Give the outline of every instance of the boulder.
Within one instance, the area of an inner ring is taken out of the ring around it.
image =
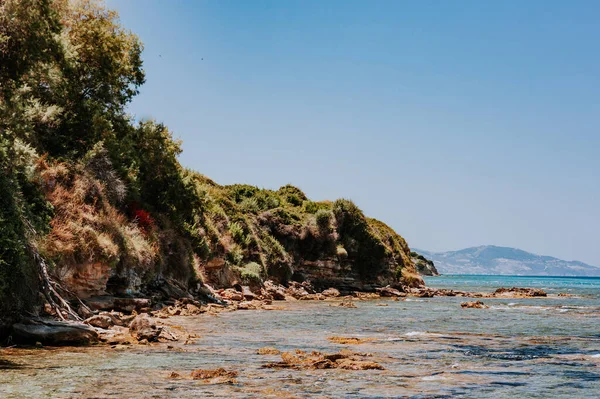
[[[113,326],[109,329],[105,330],[99,330],[100,341],[107,343],[111,345],[116,345],[118,344],[123,345],[127,345],[131,344],[134,340],[130,333],[129,329],[125,327],[119,326]]]
[[[85,320],[84,323],[85,323],[92,326],[104,329],[107,329],[113,325],[114,325],[113,319],[110,316],[106,315],[95,315]]]
[[[149,342],[157,340],[163,328],[157,325],[155,319],[154,319],[146,314],[140,314],[133,319],[129,328],[131,335],[139,341],[146,339]]]
[[[85,324],[76,322],[35,319],[13,325],[13,332],[16,338],[27,343],[33,343],[40,342],[45,345],[86,345],[98,341],[99,336],[94,328]]]

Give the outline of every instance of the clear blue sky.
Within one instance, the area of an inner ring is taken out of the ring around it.
[[[108,5],[120,11],[122,23],[140,36],[145,45],[144,58],[147,82],[129,109],[139,118],[154,118],[167,124],[184,142],[181,162],[223,184],[242,182],[273,189],[288,183],[296,184],[315,200],[345,197],[354,200],[368,215],[385,221],[406,238],[410,246],[437,251],[487,244],[513,246],[537,253],[600,265],[600,2],[579,0],[477,1],[242,1],[180,1],[108,0]]]

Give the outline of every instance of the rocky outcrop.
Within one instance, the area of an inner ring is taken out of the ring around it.
[[[415,252],[410,252],[411,259],[415,265],[415,268],[418,273],[423,276],[438,276],[440,275],[435,266],[433,261],[424,257],[424,256]]]

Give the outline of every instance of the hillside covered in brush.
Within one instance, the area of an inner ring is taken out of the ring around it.
[[[136,36],[119,26],[117,14],[95,1],[39,0],[7,0],[0,3],[0,231],[0,316],[33,310],[43,303],[55,304],[63,298],[72,299],[104,294],[136,295],[169,280],[186,289],[207,283],[220,287],[242,282],[259,285],[267,278],[282,282],[310,280],[317,285],[367,289],[386,284],[420,285],[406,242],[384,223],[368,218],[349,200],[314,202],[299,189],[288,184],[274,191],[247,185],[221,186],[201,174],[182,167],[177,160],[182,147],[165,125],[152,121],[135,122],[124,110],[145,80],[141,57],[142,45]]]

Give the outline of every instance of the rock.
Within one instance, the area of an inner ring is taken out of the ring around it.
[[[242,294],[246,300],[253,300],[257,298],[257,295],[252,292],[249,286],[242,286]]]
[[[235,371],[232,371],[221,368],[210,370],[205,370],[201,369],[192,371],[191,375],[192,379],[197,380],[205,380],[206,383],[214,384],[231,383],[236,383],[235,377],[239,374]]]
[[[480,301],[474,301],[472,302],[465,302],[461,303],[461,307],[464,308],[478,308],[482,309],[487,308],[489,307],[482,302]]]
[[[130,333],[128,328],[120,326],[113,326],[107,330],[100,330],[99,332],[100,340],[107,343],[111,345],[127,345],[131,344],[134,340]]]
[[[378,293],[374,292],[354,292],[354,296],[362,300],[378,299],[382,296]]]
[[[24,341],[28,343],[40,342],[45,345],[84,345],[97,342],[99,338],[98,334],[94,328],[86,324],[74,322],[36,319],[30,320],[24,323],[18,323],[13,325],[13,332],[16,338]]]
[[[339,290],[338,290],[335,288],[331,287],[323,291],[321,294],[326,297],[332,297],[330,298],[338,297],[341,295]]]
[[[546,297],[547,293],[542,289],[530,288],[525,288],[513,287],[511,288],[498,288],[494,293],[495,296],[506,296],[527,297]]]
[[[297,299],[302,300],[324,300],[325,298],[322,294],[318,294],[308,294]]]
[[[177,341],[180,339],[179,338],[172,330],[167,327],[162,327],[161,331],[158,337],[158,340],[163,341]]]
[[[143,309],[151,306],[151,301],[146,298],[115,298],[114,306],[114,310],[129,313],[133,312],[134,310],[139,312]]]
[[[305,282],[301,284],[297,282],[290,282],[288,287],[286,291],[288,296],[291,296],[297,299],[300,299],[314,292],[311,285]]]
[[[353,345],[366,343],[375,340],[372,338],[366,338],[346,337],[335,336],[331,337],[326,338],[332,342],[340,344],[349,344]]]
[[[85,323],[92,326],[104,329],[107,329],[114,325],[113,319],[107,315],[95,315],[85,320],[84,323]]]
[[[383,370],[384,368],[376,362],[364,360],[364,357],[370,356],[370,354],[355,353],[350,351],[341,351],[337,353],[329,354],[324,354],[315,351],[308,353],[300,350],[296,350],[295,354],[288,352],[282,352],[281,357],[282,361],[278,362],[265,364],[263,367],[268,368],[279,368],[300,370],[303,369],[330,369],[335,368],[349,370]]]
[[[114,310],[129,313],[136,311],[140,311],[141,309],[149,307],[151,304],[150,300],[146,298],[118,298],[111,296],[97,296],[88,298],[84,301],[92,310]]]
[[[272,281],[265,281],[264,286],[264,291],[275,300],[285,300],[286,298],[286,291],[284,286],[274,284]]]
[[[388,286],[380,288],[377,288],[376,291],[377,292],[383,297],[396,297],[405,296],[406,294],[401,292],[398,290],[393,288],[388,285]]]
[[[414,296],[424,298],[429,298],[434,297],[435,293],[434,291],[428,290],[420,290],[420,291],[414,294]]]
[[[223,299],[233,301],[243,301],[244,297],[242,293],[232,288],[227,288],[229,289],[221,290],[220,289],[219,294]]]
[[[126,315],[120,312],[101,312],[100,311],[99,316],[106,316],[111,318],[112,324],[117,326],[128,327],[131,323],[132,321],[135,317],[135,315]]]
[[[59,267],[61,278],[61,284],[64,284],[67,289],[72,292],[80,298],[86,298],[90,296],[106,294],[107,283],[111,275],[113,268],[107,264],[98,262],[94,263],[88,263],[80,264],[75,267]]]
[[[337,364],[337,368],[348,370],[385,370],[385,368],[379,364],[373,361],[369,361],[349,359],[341,359],[336,361]]]
[[[278,355],[281,353],[278,349],[271,347],[265,347],[258,349],[257,354],[262,355]]]
[[[158,291],[162,294],[163,299],[170,299],[193,298],[184,286],[175,280],[171,279],[161,279],[158,281],[154,282],[154,289]]]
[[[140,314],[134,318],[129,328],[131,335],[139,341],[146,340],[150,342],[157,340],[163,328],[157,325],[155,320],[146,314]]]

